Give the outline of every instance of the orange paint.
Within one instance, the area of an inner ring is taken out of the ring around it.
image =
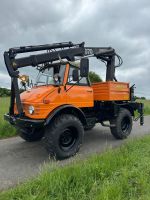
[[[119,82],[108,81],[108,82],[93,83],[92,86],[94,93],[94,100],[101,101],[107,101],[128,100],[130,99],[130,94],[129,83]]]

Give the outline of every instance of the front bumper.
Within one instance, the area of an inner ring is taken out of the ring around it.
[[[35,120],[31,119],[22,117],[23,118],[16,116],[10,116],[9,114],[5,114],[4,117],[4,119],[14,126],[24,128],[30,128],[28,127],[32,128],[45,126],[44,125],[45,120],[37,120],[33,119]]]

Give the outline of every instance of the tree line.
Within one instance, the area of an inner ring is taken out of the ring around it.
[[[10,92],[11,94],[10,89],[4,88],[2,88],[0,87],[0,97],[5,97],[10,96]]]

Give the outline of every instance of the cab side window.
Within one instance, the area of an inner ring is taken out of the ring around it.
[[[73,78],[72,74],[74,69],[76,69],[76,67],[70,66],[68,78],[68,84],[84,85],[89,85],[88,82],[87,78],[83,77],[81,78],[79,75],[79,81],[78,82],[74,81],[73,82]],[[78,72],[79,73],[80,73],[79,69]]]
[[[71,84],[75,84],[77,82],[73,81],[73,76],[72,75],[73,71],[75,68],[70,66],[68,78],[68,83]]]

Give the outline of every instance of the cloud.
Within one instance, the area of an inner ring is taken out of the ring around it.
[[[10,79],[9,75],[1,73],[0,74],[0,87],[5,87],[10,88]]]
[[[0,74],[7,74],[3,59],[3,52],[9,48],[15,46],[31,45],[67,41],[80,42],[85,41],[87,46],[111,46],[117,50],[115,51],[122,56],[124,63],[122,67],[117,70],[117,74],[118,80],[133,82],[137,85],[137,91],[144,91],[144,95],[149,96],[150,90],[149,91],[150,85],[150,67],[149,60],[150,50],[149,46],[150,42],[150,36],[149,38],[150,28],[149,24],[150,18],[150,1],[148,0],[139,1],[131,0],[116,0],[112,1],[110,0],[106,1],[102,0],[101,1],[95,0],[61,0],[57,1],[49,0],[28,0],[24,1],[16,0],[12,1],[6,0],[1,0],[0,15],[0,50],[1,54],[0,59]],[[96,61],[92,63],[91,69],[105,76],[105,68]],[[6,87],[8,84],[8,78],[4,79],[0,76],[1,81]],[[31,68],[25,71],[31,71]]]

